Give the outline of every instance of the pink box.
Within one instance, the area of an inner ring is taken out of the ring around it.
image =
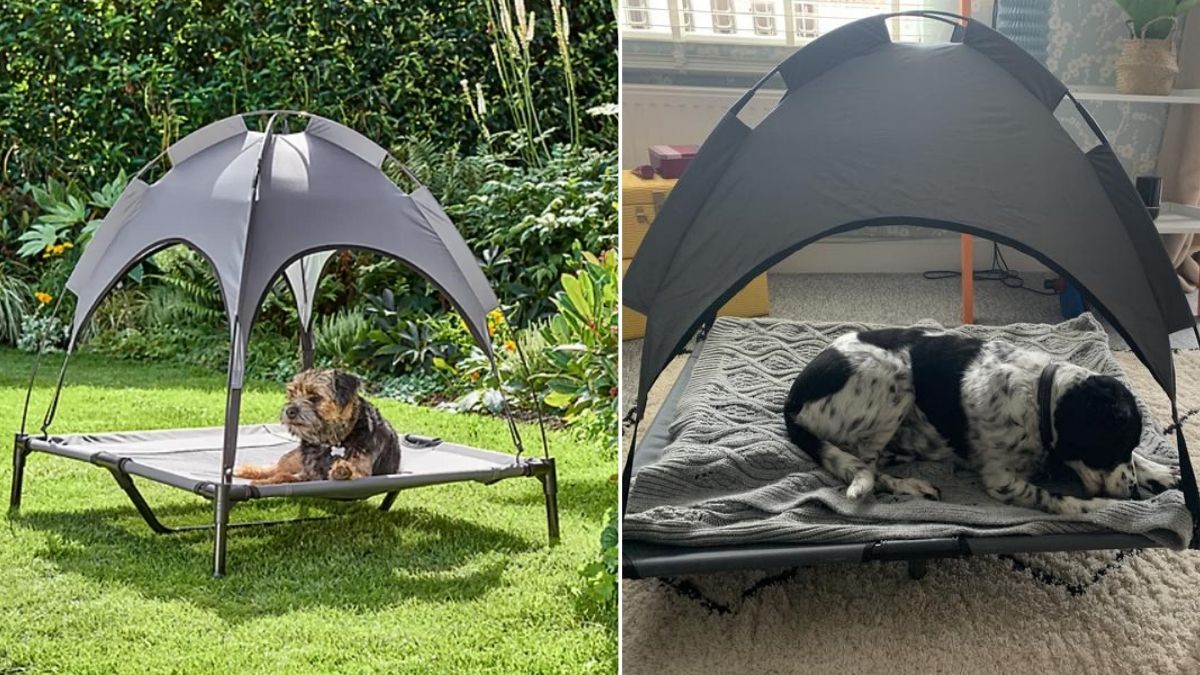
[[[698,150],[696,145],[653,145],[649,150],[651,165],[661,177],[671,179],[680,177]]]

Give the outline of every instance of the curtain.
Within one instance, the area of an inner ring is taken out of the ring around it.
[[[1163,200],[1188,205],[1200,205],[1200,105],[1172,105],[1169,112],[1158,163],[1158,172],[1163,178]],[[1200,285],[1200,235],[1194,234],[1162,235],[1165,247],[1180,276],[1181,283],[1189,292]],[[1179,55],[1180,72],[1175,88],[1200,89],[1200,15],[1194,15],[1185,23]]]

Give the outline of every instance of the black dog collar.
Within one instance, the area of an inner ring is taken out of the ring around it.
[[[1040,375],[1038,383],[1037,400],[1040,436],[1042,445],[1046,451],[1051,451],[1053,442],[1052,421],[1052,393],[1054,376],[1058,368],[1058,363],[1052,362],[1045,366]]]

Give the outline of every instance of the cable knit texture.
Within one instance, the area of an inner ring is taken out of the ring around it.
[[[1161,544],[1181,549],[1189,542],[1192,522],[1178,489],[1141,501],[1123,501],[1113,507],[1082,515],[1062,516],[1006,505],[987,497],[975,473],[947,462],[920,462],[888,468],[893,475],[923,477],[941,489],[942,502],[879,494],[860,502],[845,498],[845,487],[786,438],[782,417],[783,404],[791,383],[804,365],[841,333],[879,327],[854,323],[805,323],[776,319],[746,319],[721,317],[710,331],[671,421],[672,441],[658,462],[640,469],[631,487],[624,537],[681,545],[706,546],[759,542],[834,543],[965,535],[984,536],[1114,531],[1142,534]],[[1089,314],[1057,325],[964,326],[953,331],[984,339],[1002,339],[1128,381],[1110,350],[1104,329]],[[1146,424],[1138,452],[1166,464],[1177,465],[1176,448],[1163,438],[1151,409],[1139,400]],[[1064,492],[1078,494],[1078,486],[1071,476],[1054,476],[1038,482]],[[922,326],[941,329],[937,324],[923,321]]]

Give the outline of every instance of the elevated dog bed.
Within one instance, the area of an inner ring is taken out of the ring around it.
[[[787,543],[809,545],[871,544],[877,541],[955,540],[1026,535],[1081,535],[1080,540],[1108,535],[1131,535],[1147,546],[1185,547],[1191,539],[1192,520],[1177,489],[1143,500],[1126,500],[1108,510],[1067,517],[1001,504],[988,497],[976,475],[949,462],[919,462],[888,467],[890,474],[924,478],[942,490],[941,502],[880,494],[863,502],[847,499],[844,486],[788,440],[782,421],[783,404],[790,385],[805,364],[840,334],[870,327],[848,323],[810,324],[773,319],[720,318],[694,351],[689,366],[659,412],[666,434],[649,434],[639,449],[624,524],[625,539],[693,548]],[[1105,331],[1089,314],[1059,325],[967,326],[957,330],[972,337],[1006,340],[1103,373],[1124,378],[1108,347]],[[1151,423],[1144,426],[1138,453],[1164,464],[1177,465],[1177,452]],[[1063,493],[1081,493],[1077,480],[1066,474],[1040,481]],[[1143,419],[1154,419],[1143,404]]]
[[[815,534],[801,542],[792,523],[787,544],[763,544],[766,528],[755,525],[752,543],[729,544],[736,528],[722,521],[721,508],[744,515],[749,504],[732,500],[703,512],[688,501],[712,497],[697,481],[679,483],[674,504],[652,504],[629,495],[636,475],[652,466],[643,457],[665,456],[668,418],[660,415],[642,446],[635,441],[650,389],[664,368],[699,333],[713,328],[718,309],[753,279],[804,246],[825,237],[862,228],[902,224],[951,230],[991,239],[1032,256],[1079,288],[1090,306],[1113,325],[1171,400],[1173,419],[1178,422],[1170,333],[1186,329],[1200,334],[1150,216],[1099,126],[1059,80],[1018,46],[982,23],[944,12],[916,11],[880,15],[849,23],[814,40],[771,70],[736,102],[716,126],[658,212],[624,277],[622,303],[647,317],[629,458],[624,467],[623,504],[626,520],[623,574],[630,576],[774,565],[819,559],[922,558],[999,550],[1063,550],[1171,543],[1197,546],[1198,537],[1181,534],[1176,520],[1138,529],[1141,534],[1038,534],[1009,537],[939,536],[940,528],[908,531],[903,538],[846,544]],[[897,16],[919,17],[953,25],[949,44],[894,43],[887,22]],[[787,88],[778,105],[754,127],[738,116],[760,88],[775,77]],[[1181,429],[1175,424],[1183,498],[1194,523],[1200,519],[1200,495]],[[1055,115],[1076,112],[1094,134],[1094,146],[1081,149]],[[773,495],[754,504],[783,504],[786,497]],[[832,497],[821,507],[838,513]]]
[[[518,428],[504,405],[514,451],[511,455],[460,446],[401,432],[405,447],[399,474],[344,481],[332,480],[258,487],[232,477],[235,463],[270,464],[297,442],[273,426],[239,426],[245,357],[253,324],[270,288],[282,277],[291,289],[300,324],[301,366],[313,366],[313,300],[324,265],[336,249],[366,250],[397,259],[425,277],[459,313],[498,377],[486,318],[499,304],[472,252],[431,193],[382,148],[351,129],[321,117],[294,111],[268,111],[232,116],[199,129],[173,144],[134,176],[87,245],[66,285],[77,298],[68,343],[53,398],[36,433],[28,433],[29,396],[14,446],[10,510],[19,509],[27,458],[34,451],[89,462],[107,468],[154,531],[166,533],[195,528],[173,528],[160,523],[132,480],[135,476],[194,492],[213,500],[214,576],[224,574],[227,528],[257,523],[229,523],[229,513],[234,503],[255,498],[300,496],[348,499],[387,493],[380,509],[390,509],[398,490],[457,481],[491,482],[517,476],[535,476],[542,484],[550,541],[559,539],[555,463],[543,441],[543,457],[526,457]],[[230,326],[230,353],[224,425],[219,428],[56,436],[50,434],[70,356],[100,301],[136,263],[161,249],[182,242],[205,257],[215,273]],[[391,161],[416,187],[404,192],[382,168]],[[141,177],[166,157],[170,169],[152,184]],[[304,128],[291,132],[287,122],[299,120]],[[261,131],[252,129],[247,121],[264,121]]]
[[[223,449],[223,427],[86,434],[29,439],[32,450],[107,466],[114,466],[131,475],[211,496],[221,481],[220,462]],[[509,477],[531,475],[542,462],[517,460],[512,455],[478,449],[409,434],[400,434],[403,450],[399,473],[345,481],[312,481],[274,485],[253,486],[248,480],[234,477],[230,493],[233,500],[286,496],[315,496],[344,499],[356,499],[397,490],[451,482],[472,481],[490,483]],[[239,426],[237,451],[240,464],[271,465],[300,442],[283,427],[278,425]]]

